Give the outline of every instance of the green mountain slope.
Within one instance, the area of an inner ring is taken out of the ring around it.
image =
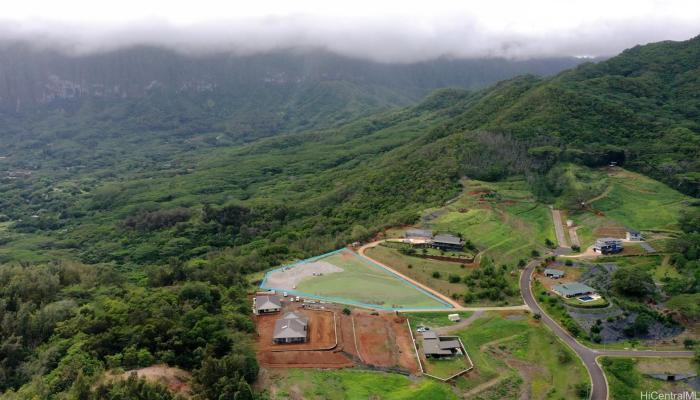
[[[0,279],[12,283],[0,288],[0,311],[4,322],[0,330],[0,391],[20,390],[6,398],[46,398],[79,397],[108,368],[135,368],[162,362],[195,372],[195,390],[213,396],[246,396],[258,370],[249,343],[253,330],[248,315],[246,274],[343,246],[352,240],[365,240],[384,227],[414,222],[423,209],[439,206],[461,193],[461,177],[485,181],[512,180],[535,201],[571,204],[594,197],[599,186],[578,177],[574,165],[602,166],[614,160],[633,170],[659,178],[687,194],[698,195],[698,38],[685,42],[655,44],[632,49],[603,63],[583,66],[547,79],[523,76],[477,92],[449,89],[436,92],[417,105],[356,119],[330,104],[337,103],[354,108],[373,107],[372,101],[397,92],[378,89],[367,97],[367,87],[343,81],[321,81],[276,104],[288,107],[291,127],[326,126],[297,132],[280,129],[275,137],[259,139],[268,123],[277,126],[279,108],[265,108],[267,92],[209,106],[206,97],[174,98],[165,91],[104,108],[101,99],[90,99],[75,109],[51,108],[28,119],[9,112],[2,142],[0,219]],[[680,224],[689,236],[679,246],[679,266],[690,278],[697,267],[697,226],[690,217]],[[253,143],[241,144],[239,132],[228,136],[225,126],[239,119],[219,110],[242,106]],[[601,205],[614,214],[615,191]],[[695,286],[678,284],[677,293],[685,293]],[[511,261],[527,254],[527,241]],[[28,120],[34,135],[24,135]],[[632,222],[639,215],[622,215]],[[494,237],[508,230],[493,229]]]

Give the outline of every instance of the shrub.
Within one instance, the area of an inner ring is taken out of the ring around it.
[[[450,274],[448,279],[450,283],[459,283],[461,280],[460,276],[459,276],[455,274]]]
[[[345,309],[344,307],[342,311],[344,315],[349,315],[351,314],[351,310],[347,307],[345,307]]]
[[[436,271],[434,273],[433,271],[432,277],[436,279],[439,279],[441,276],[440,272]]]

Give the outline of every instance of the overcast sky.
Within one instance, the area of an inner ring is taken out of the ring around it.
[[[521,58],[547,56],[588,56],[611,55],[636,44],[664,40],[684,40],[700,34],[700,0],[526,0],[397,1],[371,0],[332,1],[294,0],[267,1],[197,0],[182,1],[166,0],[21,0],[3,2],[0,8],[0,38],[29,40],[76,53],[101,51],[138,44],[160,45],[186,52],[203,52],[220,51],[254,52],[293,47],[320,47],[343,54],[381,61],[418,61],[440,56],[469,57],[498,56]]]

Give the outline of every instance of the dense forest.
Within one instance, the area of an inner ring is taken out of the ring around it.
[[[75,112],[55,107],[31,116],[4,111],[0,145],[0,282],[0,397],[11,399],[122,398],[141,392],[143,398],[164,399],[172,396],[160,388],[134,379],[109,383],[99,381],[105,370],[128,370],[161,362],[193,372],[195,396],[202,399],[252,399],[257,367],[252,350],[246,275],[295,259],[338,248],[351,241],[367,239],[385,227],[414,222],[420,210],[443,203],[461,192],[460,177],[488,180],[524,175],[541,201],[550,201],[566,190],[560,178],[562,162],[598,166],[614,162],[660,179],[676,189],[697,197],[700,192],[700,37],[684,42],[666,42],[633,48],[608,61],[580,66],[549,78],[521,76],[482,90],[446,89],[434,92],[417,105],[377,113],[340,124],[325,121],[306,131],[304,123],[285,133],[244,144],[226,133],[222,115],[192,110],[197,120],[174,120],[170,94],[148,96],[105,108],[88,101]],[[675,264],[695,281],[671,282],[675,293],[697,293],[700,234],[696,207],[682,221],[687,235],[677,242]],[[266,124],[267,109],[251,119]],[[204,97],[185,100],[201,108]],[[335,100],[347,105],[344,95]],[[160,129],[165,121],[173,129]]]

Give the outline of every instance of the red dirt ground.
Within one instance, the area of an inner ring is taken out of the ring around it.
[[[401,367],[415,373],[418,369],[409,332],[404,318],[390,313],[384,313],[377,315],[372,315],[365,311],[356,310],[353,314],[360,353],[365,363],[381,367]]]
[[[335,347],[336,342],[335,331],[333,326],[334,314],[332,311],[309,310],[302,310],[297,303],[293,303],[285,307],[284,313],[270,315],[254,316],[255,321],[258,333],[257,344],[258,351],[303,350],[323,350]],[[306,343],[298,344],[273,344],[272,337],[275,321],[279,318],[286,312],[292,310],[309,318],[309,339]]]
[[[352,367],[358,363],[384,368],[400,368],[416,374],[419,370],[405,318],[397,316],[393,313],[384,312],[373,315],[369,310],[353,309],[351,316],[343,315],[341,306],[325,304],[327,311],[300,310],[299,303],[283,302],[283,312],[278,314],[253,317],[259,333],[257,344],[257,355],[259,363],[264,367],[273,368],[341,368]],[[278,345],[272,343],[272,333],[275,321],[286,312],[293,310],[302,313],[309,318],[310,341],[304,344]],[[333,327],[333,311],[336,317],[337,345],[335,347],[336,337]],[[353,319],[355,324],[356,341],[353,331]]]

